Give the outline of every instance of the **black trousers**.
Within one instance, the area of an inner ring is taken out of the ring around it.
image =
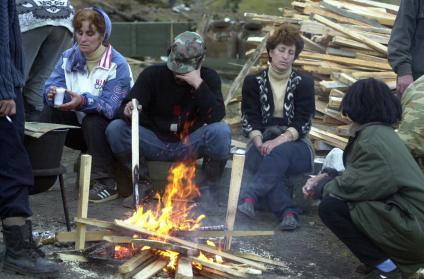
[[[81,124],[79,123],[75,112],[71,111],[61,111],[46,105],[43,112],[42,120],[46,122],[79,126],[82,128],[78,129],[69,129],[64,146],[92,155],[92,163],[91,180],[110,178],[114,178],[113,171],[113,166],[114,160],[112,152],[106,138],[105,131],[110,120],[98,114],[87,114],[83,119]]]
[[[29,205],[29,201],[28,197],[30,188],[33,184],[32,167],[26,150],[24,146],[24,111],[22,94],[19,89],[15,89],[16,99],[15,99],[17,115],[10,116],[12,124],[4,117],[0,117],[0,219],[11,217],[28,217],[33,215]]]
[[[319,215],[324,224],[342,241],[361,262],[369,266],[374,267],[388,259],[388,258],[365,234],[358,230],[352,221],[347,203],[345,201],[335,198],[327,196],[321,202],[319,208]]]

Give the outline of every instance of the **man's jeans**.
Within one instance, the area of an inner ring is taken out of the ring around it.
[[[247,152],[243,178],[242,198],[250,198],[257,202],[263,198],[266,198],[266,203],[276,216],[281,218],[286,210],[291,210],[296,211],[295,205],[288,189],[288,177],[312,170],[311,161],[311,152],[305,142],[298,140],[299,141],[285,143],[275,147],[269,155],[262,156],[256,147],[252,145]]]
[[[152,131],[139,125],[139,144],[140,156],[143,156],[146,160],[163,161],[175,161],[189,159],[194,159],[206,156],[218,160],[224,160],[229,157],[231,141],[231,131],[228,125],[223,122],[218,122],[203,126],[190,134],[187,143],[179,142],[165,142],[159,139]],[[131,152],[131,124],[120,119],[111,122],[106,129],[106,135],[111,147],[113,153],[116,154]]]

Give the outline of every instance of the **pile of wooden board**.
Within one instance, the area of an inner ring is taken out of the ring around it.
[[[282,16],[274,16],[246,13],[245,16],[255,21],[260,21],[267,25],[265,29],[271,32],[279,25],[286,22],[299,25],[306,47],[294,64],[295,68],[312,75],[315,79],[316,99],[316,116],[311,134],[317,143],[324,142],[331,146],[343,148],[347,142],[349,120],[340,113],[339,106],[347,88],[357,80],[372,77],[383,80],[392,90],[396,86],[396,76],[387,60],[387,45],[399,6],[368,0],[329,0],[315,1],[305,0],[291,2],[292,9],[285,9]],[[268,61],[268,56],[261,43],[258,48],[262,47],[258,65],[251,68],[251,72],[264,67]],[[250,40],[261,41],[257,37]],[[320,144],[315,144],[316,148],[319,149]]]

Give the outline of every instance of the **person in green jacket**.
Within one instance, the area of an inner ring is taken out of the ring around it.
[[[306,197],[322,198],[319,208],[319,215],[323,222],[352,252],[365,266],[369,273],[367,278],[400,278],[400,271],[405,279],[424,265],[424,175],[406,146],[396,133],[392,127],[401,120],[402,111],[400,101],[383,82],[373,79],[356,81],[349,89],[342,102],[342,112],[353,121],[352,134],[344,153],[343,159],[346,169],[340,176],[335,173],[320,174],[320,178],[330,175],[336,177],[324,185],[320,185],[319,180],[313,179],[305,184],[303,191]]]

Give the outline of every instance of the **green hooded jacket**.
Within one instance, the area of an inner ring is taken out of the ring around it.
[[[424,266],[424,175],[413,158],[406,146],[395,132],[392,127],[379,123],[369,123],[360,127],[350,140],[345,150],[344,158],[346,169],[343,174],[327,184],[324,190],[324,196],[331,195],[347,201],[352,219],[357,228],[369,237],[390,259],[394,260],[402,272],[409,274],[415,273],[418,269]]]

